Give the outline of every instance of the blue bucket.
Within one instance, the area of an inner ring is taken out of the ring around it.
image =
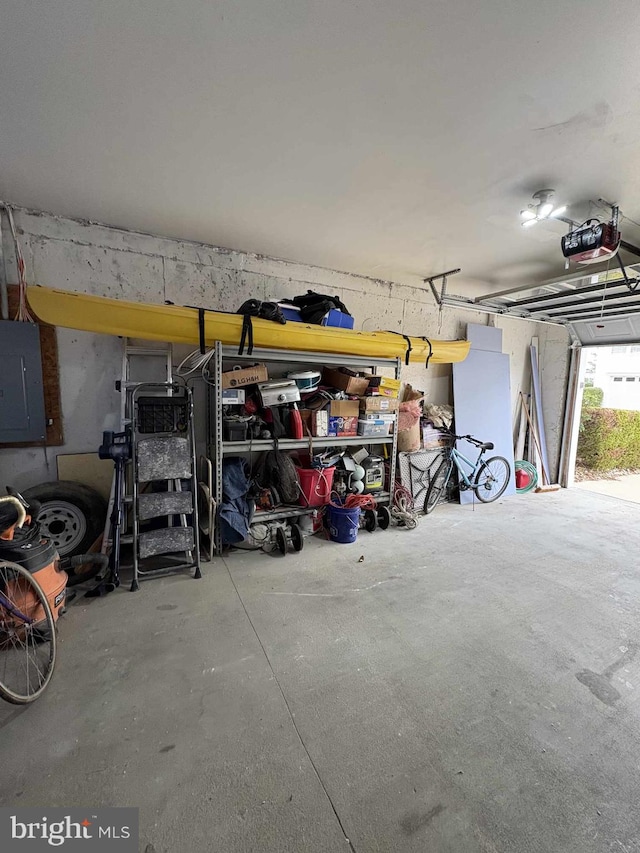
[[[327,506],[328,524],[329,533],[331,541],[347,544],[355,542],[357,537],[360,507],[348,508],[336,506],[332,504]]]

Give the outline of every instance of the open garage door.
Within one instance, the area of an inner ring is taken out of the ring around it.
[[[575,343],[589,345],[624,343],[640,340],[640,263],[625,266],[625,272],[614,270],[569,276],[541,283],[495,292],[471,299],[447,293],[446,284],[438,291],[432,283],[432,289],[439,304],[475,309],[484,312],[563,325],[567,327]]]
[[[560,484],[566,487],[573,485],[586,368],[584,357],[585,348],[632,345],[640,343],[640,263],[625,265],[624,270],[610,270],[570,276],[541,283],[487,294],[473,299],[448,293],[446,276],[438,289],[433,280],[429,282],[438,305],[445,305],[566,326],[572,342],[572,355],[567,390],[559,475]]]

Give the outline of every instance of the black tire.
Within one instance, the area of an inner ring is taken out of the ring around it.
[[[50,539],[56,547],[61,557],[69,557],[87,552],[104,530],[107,511],[107,503],[102,496],[93,489],[82,484],[69,481],[54,481],[35,486],[22,493],[27,502],[37,500],[42,505],[38,519],[43,535]]]
[[[364,513],[364,520],[365,518],[364,526],[367,531],[371,533],[375,531],[377,527],[377,516],[376,512],[372,509],[367,509]]]
[[[33,575],[22,567],[12,562],[0,561],[0,588],[11,606],[26,615],[40,613],[39,621],[28,624],[3,607],[0,607],[0,660],[2,664],[0,671],[0,697],[13,704],[21,705],[31,703],[41,696],[51,680],[56,660],[56,627],[47,597]],[[15,681],[11,677],[11,663],[15,663]]]
[[[304,544],[304,540],[301,528],[298,524],[292,523],[290,527],[291,542],[294,550],[298,552],[302,551]]]
[[[276,529],[276,544],[278,549],[282,555],[286,555],[288,546],[286,535],[284,530],[281,526]]]
[[[378,527],[382,530],[386,530],[390,526],[391,520],[391,515],[390,511],[388,507],[383,505],[377,508],[377,517]]]
[[[449,479],[449,474],[452,464],[451,460],[445,458],[441,463],[436,472],[429,485],[425,499],[423,509],[425,514],[429,514],[439,502]]]
[[[502,457],[496,456],[490,458],[484,462],[478,471],[474,484],[474,490],[478,498],[481,502],[488,503],[497,500],[504,492],[509,482],[511,471],[508,461]],[[487,481],[487,477],[492,477],[491,481]]]

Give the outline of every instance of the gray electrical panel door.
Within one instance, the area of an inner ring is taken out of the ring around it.
[[[0,444],[20,442],[36,442],[45,440],[45,414],[39,329],[35,324],[10,321],[0,321]]]

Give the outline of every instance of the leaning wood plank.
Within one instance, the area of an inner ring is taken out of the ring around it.
[[[548,473],[550,470],[548,458],[541,397],[540,382],[538,367],[537,348],[532,345],[530,349],[531,351],[531,359],[532,377],[534,400],[539,439],[539,451],[541,456],[541,460],[544,470]]]

